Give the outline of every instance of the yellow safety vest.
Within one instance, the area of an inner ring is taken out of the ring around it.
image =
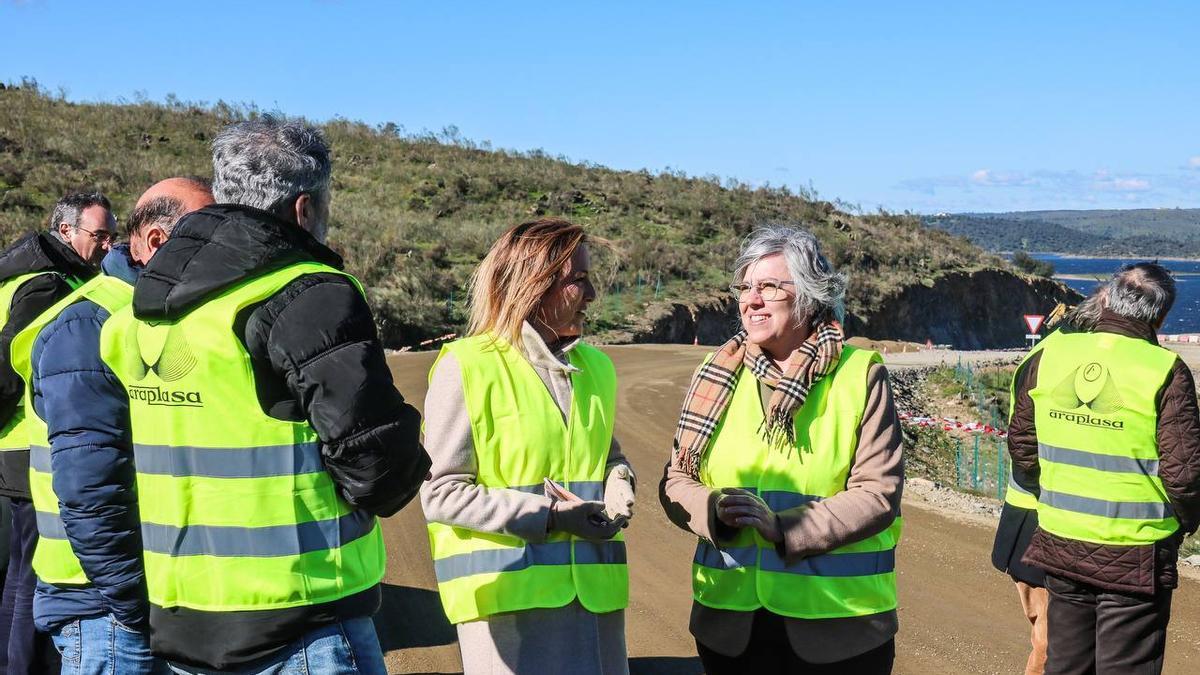
[[[23,451],[29,448],[28,435],[28,427],[24,424],[25,414],[22,406],[17,406],[12,416],[0,429],[0,452],[7,451]],[[23,274],[12,277],[0,283],[0,327],[5,326],[8,322],[11,306],[15,295],[21,286],[33,278],[46,274],[58,275],[58,273],[49,271],[42,271]],[[60,275],[72,288],[78,287],[82,282],[72,277]]]
[[[1014,479],[1013,466],[1010,460],[1009,465],[1009,472],[1005,494],[1005,502],[1015,507],[1030,510],[1037,510],[1037,497],[1019,485]],[[1015,371],[1010,386],[1010,396],[1007,422],[1011,426],[1016,397],[1017,377],[1028,361],[1036,354],[1040,352],[1045,345],[1061,333],[1057,331],[1047,336],[1036,345],[1030,351],[1022,360]]]
[[[60,516],[58,498],[52,487],[51,455],[47,424],[37,413],[33,404],[32,353],[36,337],[67,308],[82,300],[90,300],[113,314],[131,302],[133,289],[128,283],[111,276],[101,275],[95,277],[49,308],[15,336],[12,344],[13,368],[24,380],[24,412],[30,450],[30,490],[35,511],[39,536],[32,562],[33,569],[41,581],[55,585],[84,585],[90,583],[73,551]]]
[[[266,415],[258,401],[250,356],[233,330],[240,311],[265,300],[302,275],[341,272],[319,263],[300,263],[251,279],[227,290],[173,321],[149,322],[136,319],[130,306],[111,317],[102,328],[101,354],[129,393],[146,576],[150,602],[162,608],[180,607],[213,612],[278,609],[327,603],[368,589],[380,582],[385,568],[385,551],[377,518],[344,502],[323,463],[318,436],[307,421],[283,421]]]
[[[867,398],[867,376],[871,365],[882,361],[877,353],[846,346],[835,371],[815,384],[795,419],[795,445],[790,447],[771,447],[758,433],[764,418],[757,378],[745,368],[739,373],[731,401],[712,438],[700,470],[700,481],[713,488],[739,487],[756,493],[776,512],[828,498],[844,491],[858,444],[858,433]],[[761,537],[754,528],[742,528],[734,539],[717,546],[700,539],[693,563],[693,598],[702,605],[725,610],[752,611],[763,607],[781,616],[814,619],[870,615],[896,609],[895,552],[903,524],[898,514],[888,528],[882,532],[822,554],[787,563],[772,544]]]
[[[1179,528],[1158,473],[1156,396],[1167,381],[1177,356],[1173,352],[1141,339],[1103,332],[1061,335],[1042,348],[1037,385],[1030,393],[1034,403],[1041,477],[1038,515],[1040,527],[1055,536],[1105,545],[1142,545],[1165,539]]]
[[[569,352],[570,363],[580,370],[572,374],[572,405],[566,422],[548,389],[523,355],[503,340],[481,335],[445,344],[440,355],[452,354],[460,366],[478,468],[477,485],[541,493],[545,477],[554,480],[585,500],[602,500],[614,424],[616,375],[610,359],[597,349],[582,343]],[[620,533],[611,541],[591,541],[553,531],[543,543],[533,543],[514,536],[483,532],[431,521],[427,527],[442,604],[452,624],[475,620],[497,613],[565,606],[577,598],[588,611],[600,613],[623,609],[629,600],[625,545]]]

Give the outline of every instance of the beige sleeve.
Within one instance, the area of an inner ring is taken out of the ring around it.
[[[720,491],[706,485],[674,466],[669,454],[659,486],[659,500],[669,520],[679,528],[692,532],[697,536],[715,545],[718,539],[732,538],[737,531],[717,521],[715,507]]]
[[[777,513],[785,540],[781,546],[788,561],[823,553],[884,531],[899,513],[904,475],[901,429],[885,367],[877,363],[868,371],[868,391],[866,407],[859,427],[859,443],[847,482],[846,490],[829,498]]]
[[[678,527],[691,532],[703,539],[715,544],[721,539],[728,539],[737,534],[736,530],[719,523],[716,518],[715,505],[720,492],[707,486],[676,467],[668,460],[659,487],[659,498],[669,520]]]
[[[476,483],[477,463],[469,417],[466,407],[459,364],[452,355],[446,354],[439,361],[432,376],[425,402],[425,447],[432,460],[431,477],[421,488],[421,504],[427,520],[484,532],[512,535],[533,542],[545,540],[551,502],[548,497],[504,488],[490,488]]]

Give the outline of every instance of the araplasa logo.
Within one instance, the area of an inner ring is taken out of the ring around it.
[[[1123,429],[1124,421],[1110,418],[1125,409],[1125,404],[1108,368],[1099,362],[1090,362],[1077,367],[1049,393],[1049,402],[1065,410],[1052,409],[1049,417],[1087,426],[1109,429]]]
[[[197,360],[188,343],[179,324],[164,324],[154,325],[139,323],[130,333],[132,345],[138,356],[137,364],[130,364],[140,372],[131,373],[134,380],[143,381],[153,372],[164,385],[183,379],[197,366]],[[200,391],[175,389],[160,385],[132,385],[128,387],[131,400],[141,401],[150,405],[196,407],[203,406],[202,397]]]

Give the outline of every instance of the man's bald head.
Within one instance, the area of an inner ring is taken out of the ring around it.
[[[139,198],[128,220],[127,228],[130,241],[130,254],[138,263],[145,264],[170,235],[175,226],[184,215],[214,203],[210,185],[201,179],[192,177],[176,177],[163,180],[150,187]]]
[[[170,197],[181,203],[185,214],[194,211],[214,203],[211,186],[207,181],[197,177],[174,177],[157,182],[145,191],[138,200],[135,209],[159,197]]]

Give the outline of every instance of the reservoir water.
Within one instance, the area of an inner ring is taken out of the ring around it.
[[[1164,334],[1200,333],[1200,261],[1159,260],[1159,262],[1172,272],[1176,281],[1177,299],[1160,332]],[[1058,279],[1067,285],[1085,295],[1090,294],[1100,282],[1108,278],[1124,264],[1146,261],[1147,257],[1126,259],[1065,256],[1049,253],[1031,253],[1032,257],[1054,264],[1056,275],[1069,275],[1073,277],[1091,277],[1081,278]]]

